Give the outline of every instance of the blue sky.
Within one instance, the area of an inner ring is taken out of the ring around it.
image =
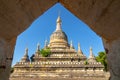
[[[13,65],[17,62],[23,57],[25,50],[26,47],[28,47],[29,56],[30,56],[35,53],[38,41],[40,43],[40,47],[43,48],[44,46],[44,41],[47,39],[49,42],[49,38],[53,31],[55,30],[56,26],[56,20],[58,16],[58,12],[60,11],[60,15],[62,20],[62,27],[63,31],[67,34],[69,43],[72,39],[75,49],[77,50],[78,41],[80,43],[82,51],[88,58],[89,54],[89,50],[90,46],[93,48],[93,52],[95,55],[96,56],[98,52],[103,51],[104,51],[103,44],[101,38],[86,25],[88,24],[86,24],[75,16],[60,4],[58,3],[52,7],[48,10],[42,15],[40,16],[30,25],[28,29],[27,29],[17,37],[17,40],[14,52],[14,56],[12,65]]]

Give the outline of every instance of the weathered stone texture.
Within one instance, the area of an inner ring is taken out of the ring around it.
[[[6,40],[2,38],[0,38],[0,80],[7,80],[9,76],[10,72],[11,64],[13,57],[14,47],[16,40],[16,38],[14,38],[11,40]]]
[[[49,8],[57,2],[57,0],[38,0],[34,1],[30,0],[14,0],[8,1],[10,0],[0,0],[0,36],[1,36],[8,39],[15,37],[21,33],[22,32],[29,27],[29,26],[37,17],[41,15]]]
[[[104,41],[104,45],[105,47],[108,51],[107,56],[109,67],[111,74],[111,80],[120,80],[120,39],[116,40],[115,40],[111,42],[105,42],[107,41],[103,40]]]
[[[120,23],[120,4],[120,0],[75,0],[77,1],[71,0],[0,0],[0,36],[2,40],[8,39],[10,40],[17,36],[26,29],[27,29],[30,24],[39,16],[41,15],[49,8],[59,1],[62,4],[75,15],[80,19],[82,20],[99,35],[104,38],[108,41],[111,41],[116,40],[120,38],[120,29],[119,31]],[[116,61],[119,61],[120,57],[118,55],[120,52],[120,51],[115,49],[116,47],[118,50],[119,46],[116,44],[118,46],[114,46],[110,48],[111,50],[111,57],[117,56]],[[1,44],[0,49],[0,55],[2,55],[2,57],[5,53],[3,49],[4,49],[4,44]],[[119,63],[117,64],[113,64],[115,63],[110,61],[109,64],[117,66],[119,68]],[[9,52],[7,53],[11,54],[14,52]],[[14,47],[12,44],[12,48],[14,49]],[[110,66],[113,68],[116,68],[112,66]],[[7,80],[7,79],[2,78],[2,79]],[[1,75],[2,77],[2,73],[0,73]],[[104,42],[107,44],[109,43]],[[9,46],[8,43],[7,45]],[[5,78],[7,78],[6,76]],[[114,80],[113,78],[112,80]],[[14,42],[15,44],[15,41]]]
[[[92,29],[99,35],[107,39],[108,40],[113,40],[119,37],[120,37],[120,29],[119,31],[120,22],[119,24],[120,18],[120,4],[119,6],[120,0],[76,0],[78,1],[70,0],[60,0],[61,3],[70,11],[76,16],[80,19],[84,21],[87,25],[89,25],[91,29]]]

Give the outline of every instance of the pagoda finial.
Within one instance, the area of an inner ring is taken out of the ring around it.
[[[57,21],[56,27],[56,31],[61,30],[62,30],[61,27],[61,22],[62,22],[59,14],[57,19],[56,23]]]
[[[57,23],[61,24],[62,21],[61,20],[60,16],[58,16],[57,21]]]
[[[71,39],[70,44],[70,49],[74,48],[73,47],[73,43]]]
[[[22,59],[21,58],[21,62],[25,62],[29,61],[28,50],[28,48],[25,48],[25,53]]]
[[[88,60],[90,62],[96,62],[95,56],[93,54],[92,47],[90,47],[90,54]]]
[[[92,47],[90,47],[90,53],[89,58],[95,58],[93,54]]]
[[[35,51],[39,51],[40,49],[40,44],[38,42],[37,46],[37,50]]]
[[[80,56],[84,56],[82,51],[80,47],[80,43],[78,43],[78,55]]]
[[[78,45],[78,51],[81,51],[80,44],[79,42]]]
[[[28,55],[28,48],[25,48],[25,55]]]
[[[46,48],[48,45],[48,41],[46,39],[45,42],[44,47]]]

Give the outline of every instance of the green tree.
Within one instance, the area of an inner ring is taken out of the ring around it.
[[[40,54],[44,57],[48,57],[50,54],[51,53],[49,48],[45,49],[41,49],[40,51]]]
[[[83,63],[86,65],[88,65],[89,64],[87,60]]]
[[[97,57],[96,58],[97,61],[102,63],[104,66],[104,70],[107,71],[108,71],[108,67],[107,63],[106,54],[105,52],[99,52]]]

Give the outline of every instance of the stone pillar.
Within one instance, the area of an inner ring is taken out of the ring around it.
[[[120,80],[120,37],[119,39],[108,42],[107,40],[103,40],[105,49],[106,50],[108,63],[110,72],[110,76],[111,76],[110,80]]]
[[[7,40],[3,38],[0,38],[0,80],[9,80],[10,71],[11,67],[11,63],[13,58],[14,48],[16,42],[16,38],[10,39],[12,40]]]

